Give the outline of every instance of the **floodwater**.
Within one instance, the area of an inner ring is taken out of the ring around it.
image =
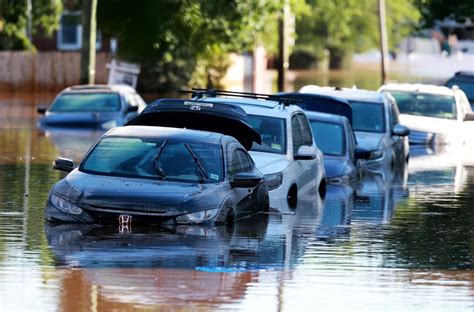
[[[164,228],[132,228],[131,232],[120,233],[118,227],[70,226],[49,227],[43,223],[43,208],[51,185],[60,179],[62,174],[52,169],[52,160],[61,155],[78,160],[101,133],[77,131],[66,132],[37,129],[35,105],[48,103],[54,95],[0,96],[0,311],[161,311],[176,310],[325,311],[474,311],[474,170],[469,159],[473,151],[450,151],[413,150],[408,170],[401,172],[385,172],[370,174],[354,186],[329,186],[325,201],[315,197],[301,198],[294,213],[284,214],[272,213],[268,216],[254,219],[250,225],[240,221],[233,229],[192,227]]]

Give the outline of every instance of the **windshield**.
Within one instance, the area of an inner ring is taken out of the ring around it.
[[[456,108],[454,96],[439,95],[435,94],[421,93],[398,91],[389,91],[393,96],[396,99],[400,112],[406,114],[424,116],[447,119],[456,119]]]
[[[323,153],[324,155],[331,156],[343,156],[345,153],[344,134],[344,130],[342,126],[338,124],[325,122],[310,120],[312,131],[318,147]]]
[[[363,102],[355,101],[351,101],[353,113],[353,119],[352,126],[355,131],[374,132],[381,133],[385,132],[384,113],[383,105],[380,103]]]
[[[187,182],[200,182],[215,183],[223,180],[222,148],[217,144],[173,142],[146,140],[138,138],[124,137],[106,137],[101,140],[86,158],[81,166],[80,170],[89,173],[124,177],[141,178]]]
[[[248,123],[252,126],[252,128],[260,134],[261,138],[262,144],[258,144],[254,142],[251,148],[252,151],[258,151],[270,153],[285,154],[286,150],[285,120],[280,118],[264,117],[266,116],[249,115]]]
[[[114,93],[67,93],[59,96],[53,103],[50,109],[51,112],[115,112],[120,110],[120,98],[118,94]]]

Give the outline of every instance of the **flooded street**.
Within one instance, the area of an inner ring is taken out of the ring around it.
[[[52,162],[59,156],[79,159],[102,133],[87,131],[58,131],[37,129],[36,106],[49,103],[55,94],[0,97],[0,311],[106,311],[209,310],[296,311],[319,310],[342,311],[474,311],[474,158],[472,150],[434,151],[421,148],[412,151],[409,165],[404,172],[382,172],[369,174],[356,184],[349,186],[334,185],[328,187],[326,199],[316,197],[300,198],[293,214],[271,213],[255,220],[251,226],[239,221],[234,228],[216,227],[180,226],[173,228],[135,228],[122,232],[116,227],[100,227],[89,225],[47,226],[43,221],[43,211],[50,187],[62,177],[62,172],[52,169]]]

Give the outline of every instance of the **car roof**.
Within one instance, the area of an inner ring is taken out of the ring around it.
[[[240,106],[247,114],[254,115],[262,115],[271,117],[288,118],[292,112],[297,111],[301,111],[303,110],[295,105],[285,105],[273,100],[264,100],[244,98],[232,97],[206,97],[199,100],[203,101],[217,103],[223,103],[236,104]]]
[[[459,78],[457,77],[462,78],[460,77],[465,78],[463,77],[467,78],[471,78],[474,79],[474,71],[459,71],[457,72],[456,72],[454,77]]]
[[[135,89],[130,86],[117,84],[109,85],[98,84],[96,85],[77,85],[71,86],[61,91],[61,93],[98,93],[110,92],[131,93],[136,93]]]
[[[395,91],[403,91],[417,93],[425,93],[441,95],[451,96],[455,95],[453,89],[444,86],[440,86],[428,84],[423,84],[417,83],[413,84],[409,83],[389,83],[380,87],[379,91],[388,91],[386,92]]]
[[[152,138],[164,138],[180,140],[187,142],[194,142],[214,144],[220,144],[224,135],[219,133],[197,130],[178,128],[174,128],[151,126],[126,126],[122,127],[115,127],[108,131],[104,136],[125,137]]]
[[[318,112],[308,111],[305,112],[305,113],[309,121],[313,120],[325,122],[338,124],[342,124],[344,123],[344,119],[348,119],[345,116],[330,114]]]
[[[302,93],[318,94],[336,97],[344,99],[351,101],[359,101],[375,103],[383,103],[383,95],[375,91],[353,88],[345,88],[329,87],[327,86],[323,87],[315,85],[308,85],[303,87],[298,91]]]

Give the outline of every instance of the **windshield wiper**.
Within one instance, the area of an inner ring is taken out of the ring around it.
[[[206,171],[202,165],[202,164],[197,156],[193,151],[189,145],[187,143],[183,145],[188,149],[188,150],[195,162],[196,163],[199,170],[198,171],[200,174],[200,182],[204,182],[204,181],[209,179],[207,171]]]
[[[166,176],[166,174],[159,163],[159,158],[164,148],[168,142],[168,139],[166,139],[158,149],[158,152],[154,160],[154,166],[155,170],[159,177],[160,177],[163,181]]]

